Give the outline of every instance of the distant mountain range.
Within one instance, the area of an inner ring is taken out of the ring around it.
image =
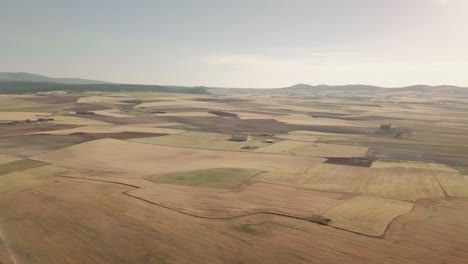
[[[157,85],[117,84],[108,82],[75,78],[53,78],[41,75],[23,72],[11,73],[13,72],[0,72],[0,93],[30,93],[50,91],[63,90],[74,92],[91,91],[146,91],[165,92],[182,93],[205,94],[212,92],[216,93],[229,92],[248,92],[249,90],[262,91],[275,94],[291,94],[314,93],[330,93],[351,92],[356,93],[379,92],[405,92],[434,93],[450,95],[457,95],[468,96],[468,88],[446,85],[438,86],[418,85],[396,88],[389,88],[367,85],[319,85],[297,84],[289,87],[268,89],[262,88],[226,88],[204,87],[200,86],[196,87]]]
[[[24,72],[0,72],[0,82],[45,82],[49,83],[72,84],[82,85],[91,84],[102,84],[106,83],[109,84],[109,82],[100,81],[92,80],[77,78],[55,78]]]

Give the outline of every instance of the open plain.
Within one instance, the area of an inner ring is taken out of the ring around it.
[[[57,92],[1,95],[0,103],[0,263],[337,263],[465,263],[468,258],[468,145],[468,97],[434,91],[430,99],[415,91],[402,90],[329,92],[289,88],[273,90],[245,90],[208,88],[204,94],[159,92]]]

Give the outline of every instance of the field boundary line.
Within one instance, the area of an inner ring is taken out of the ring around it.
[[[257,215],[269,215],[282,217],[304,221],[314,224],[321,225],[304,217],[297,216],[274,212],[268,211],[260,211],[249,213],[232,216],[224,217],[212,217],[194,214],[177,209],[148,200],[141,197],[130,194],[128,193],[133,190],[129,190],[127,191],[123,191],[122,194],[133,198],[174,212],[193,217],[202,219],[215,220],[226,220],[235,219]],[[135,185],[124,183],[112,181],[93,179],[83,177],[65,176],[57,176],[59,177],[92,181],[110,183],[122,185],[132,187],[137,189],[141,189],[141,187]],[[385,239],[384,234],[376,236],[369,235],[346,229],[328,225],[323,225],[323,226],[352,233],[363,236],[375,239]]]

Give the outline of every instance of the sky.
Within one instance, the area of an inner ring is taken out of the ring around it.
[[[395,87],[419,84],[468,86],[468,0],[190,0],[79,0],[0,0],[0,72],[28,72],[55,77],[76,77],[126,83],[226,87],[272,88],[304,83],[315,85],[364,84]]]

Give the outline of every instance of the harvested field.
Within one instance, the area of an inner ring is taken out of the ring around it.
[[[126,103],[121,101],[126,100],[130,100],[134,99],[134,98],[126,96],[127,95],[121,96],[103,96],[98,95],[94,96],[80,97],[77,102],[77,103],[82,104],[104,104],[104,105],[108,104],[115,105],[119,105],[126,104]]]
[[[288,215],[295,217],[301,217],[306,218],[323,213],[324,211],[349,199],[351,196],[346,194],[326,193],[269,184],[263,183],[254,183],[238,190],[224,190],[178,186],[156,185],[152,188],[143,188],[130,191],[129,195],[141,198],[183,212],[201,217],[216,218],[227,218],[262,212],[269,212]]]
[[[311,168],[306,174],[290,174],[270,172],[259,175],[256,180],[287,185],[319,190],[363,194],[380,197],[387,198],[412,201],[421,198],[444,196],[444,193],[434,175],[440,171],[427,169],[398,167],[386,168],[371,168],[352,166],[347,166],[323,163]]]
[[[163,175],[153,176],[147,179],[149,180],[158,183],[182,185],[211,188],[236,188],[245,181],[248,180],[262,172],[261,170],[229,168],[223,168],[221,169],[211,169],[207,170],[193,171],[169,174]]]
[[[363,196],[358,196],[327,211],[324,216],[332,219],[329,225],[351,231],[371,236],[382,236],[385,232],[388,226],[393,219],[412,210],[413,207],[412,203],[375,197]]]
[[[169,210],[123,195],[130,188],[121,185],[77,180],[60,179],[61,182],[18,194],[7,200],[0,201],[0,221],[14,252],[20,263],[62,263],[65,258],[71,258],[78,263],[113,263],[116,259],[128,263],[155,263],[165,260],[175,263],[320,263],[380,263],[383,259],[388,264],[407,263],[464,263],[468,253],[464,250],[468,245],[466,240],[468,201],[460,199],[423,204],[418,203],[414,211],[396,219],[389,228],[385,240],[371,238],[302,221],[277,216],[261,215],[222,221],[199,219]],[[23,237],[25,230],[29,235]]]
[[[50,177],[67,172],[68,170],[64,168],[55,167],[55,166],[48,165],[39,167],[25,169],[20,171],[17,170],[6,174],[0,175],[0,200],[5,196],[39,186],[54,182]]]
[[[14,156],[10,155],[0,154],[0,164],[8,163],[11,162],[16,161],[21,159],[21,158]]]
[[[284,123],[271,119],[248,119],[246,120],[234,118],[215,117],[168,117],[169,121],[180,123],[190,126],[191,130],[198,130],[215,133],[225,133],[230,134],[251,132],[249,133],[285,133],[291,131],[312,129],[312,126],[293,125]]]
[[[51,113],[37,112],[0,112],[0,120],[17,121],[40,117],[47,116],[51,115]]]
[[[72,95],[43,95],[39,96],[32,96],[24,99],[29,101],[46,104],[63,104],[76,103],[79,98],[78,96]]]
[[[169,134],[155,133],[131,132],[127,132],[107,133],[92,133],[76,132],[69,135],[74,136],[78,136],[91,139],[101,139],[105,138],[120,139],[124,140],[127,139],[154,137],[156,137],[165,136]]]
[[[43,131],[36,134],[62,135],[69,135],[77,133],[86,133],[90,134],[107,133],[105,134],[114,133],[120,133],[124,132],[131,133],[147,133],[152,134],[150,133],[163,134],[173,134],[183,132],[182,130],[145,125],[115,125],[111,126],[85,126],[69,129],[49,131]]]
[[[124,118],[133,117],[130,115],[126,114],[118,109],[108,109],[104,110],[100,110],[94,111],[97,115],[109,116],[112,117],[120,118]]]
[[[26,159],[21,159],[19,160],[13,161],[6,163],[0,164],[0,175],[1,175],[16,171],[19,171],[31,168],[43,166],[47,164],[47,163],[39,161],[32,160]]]
[[[231,150],[242,151],[241,147],[248,146],[261,147],[267,145],[263,140],[255,138],[253,140],[246,142],[236,142],[230,140],[231,136],[230,135],[214,133],[194,132],[190,131],[161,137],[157,137],[141,138],[130,141],[142,143],[162,145],[169,146],[184,147],[205,149],[224,150]]]
[[[128,175],[128,177],[139,177],[159,174],[217,168],[247,168],[263,170],[278,170],[296,173],[302,172],[324,160],[319,158],[299,157],[282,155],[224,151],[182,148],[145,144],[109,139],[102,139],[76,145],[56,151],[49,152],[41,155],[35,156],[34,159],[51,162],[60,165],[83,169],[92,168],[105,171],[112,171]],[[96,164],[96,160],[101,161]]]
[[[446,164],[452,166],[468,166],[468,156],[460,156],[441,154],[426,152],[419,152],[399,150],[394,149],[374,148],[369,149],[369,156],[374,157],[380,159],[403,160],[407,161],[426,162],[432,162]]]
[[[14,136],[18,136],[27,134],[35,132],[46,131],[50,131],[63,129],[72,128],[76,127],[77,126],[69,125],[59,125],[51,123],[43,123],[39,124],[32,124],[10,125],[0,125],[0,138]]]
[[[214,116],[214,115],[208,112],[197,112],[193,111],[195,112],[170,112],[154,114],[157,116],[167,116],[172,117],[170,116],[177,117],[210,117]]]
[[[298,149],[314,144],[310,142],[299,141],[285,140],[277,143],[267,145],[263,147],[256,149],[255,152],[276,153],[292,154],[295,153],[295,150]]]
[[[296,148],[290,152],[294,154],[302,156],[328,157],[349,157],[347,158],[356,157],[367,157],[368,148],[364,147],[349,146],[343,145],[328,144],[315,143],[307,145],[307,146]]]
[[[364,124],[356,122],[351,122],[346,120],[329,118],[313,118],[313,117],[309,115],[295,114],[290,114],[292,115],[288,115],[278,116],[273,119],[279,120],[278,121],[290,124],[303,125],[309,125],[330,126],[362,126],[366,124]]]
[[[456,172],[444,171],[440,171],[435,174],[435,176],[438,180],[440,184],[448,196],[461,197],[468,197],[468,182],[464,177],[464,176]]]
[[[54,115],[56,116],[51,116],[55,119],[54,120],[53,122],[57,124],[74,125],[86,126],[99,125],[109,125],[111,124],[105,122],[99,121],[94,119],[94,117],[84,117],[68,116],[64,116]]]
[[[3,154],[13,155],[23,157],[27,157],[50,151],[55,150],[73,145],[87,141],[89,138],[79,136],[65,135],[19,135],[21,136],[5,137],[0,137],[0,153]]]
[[[353,195],[337,193],[330,193],[291,187],[258,182],[251,182],[241,185],[235,189],[209,188],[156,183],[139,179],[92,176],[88,173],[77,172],[68,174],[64,177],[70,177],[135,186],[140,188],[126,192],[130,196],[142,199],[182,213],[202,218],[231,218],[258,213],[272,213],[307,219],[313,216],[318,215],[333,207],[350,199]],[[94,171],[90,174],[99,174],[100,172]]]

